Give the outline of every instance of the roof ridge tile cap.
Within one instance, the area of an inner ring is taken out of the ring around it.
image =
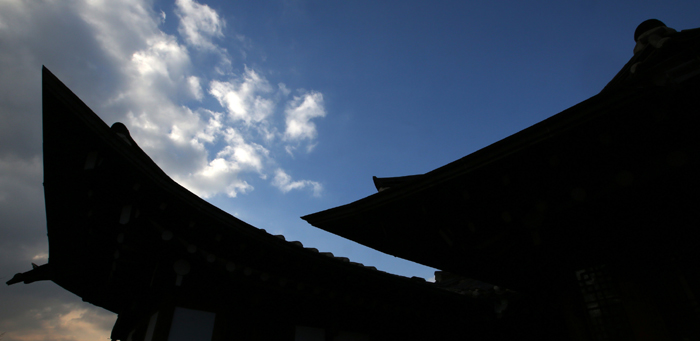
[[[675,29],[664,26],[658,26],[648,30],[643,33],[639,36],[635,46],[632,53],[636,54],[640,52],[650,45],[656,48],[660,48],[671,38],[669,37],[673,35],[678,32]]]

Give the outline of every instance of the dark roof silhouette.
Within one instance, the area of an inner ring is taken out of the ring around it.
[[[135,325],[154,310],[171,303],[204,305],[211,311],[222,311],[234,306],[248,307],[250,314],[267,314],[268,306],[282,312],[295,311],[287,319],[291,321],[310,319],[316,324],[331,318],[354,323],[370,329],[386,329],[386,323],[431,324],[425,331],[469,317],[478,329],[478,324],[495,319],[491,303],[445,289],[421,278],[408,278],[391,274],[309,247],[250,225],[213,206],[170,179],[134,141],[125,125],[116,123],[110,128],[48,70],[43,68],[43,94],[44,185],[50,262],[13,277],[7,284],[50,280],[88,302],[119,314],[111,338],[124,340]],[[426,319],[436,308],[450,313],[438,320]],[[390,309],[393,322],[380,319]]]
[[[618,249],[642,251],[653,245],[678,242],[661,238],[651,229],[637,230],[638,226],[671,225],[677,228],[689,223],[686,212],[697,203],[687,188],[698,188],[700,135],[698,131],[698,94],[700,90],[700,28],[678,32],[652,21],[643,23],[634,56],[600,93],[556,115],[451,163],[419,176],[374,179],[375,185],[386,189],[352,203],[302,217],[312,225],[378,250],[429,266],[496,284],[514,288],[535,280],[531,274],[534,268],[544,268],[561,261],[582,267],[618,255]]]

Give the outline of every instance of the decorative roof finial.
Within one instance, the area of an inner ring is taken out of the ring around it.
[[[656,19],[648,19],[643,22],[639,25],[638,26],[634,33],[634,38],[635,42],[637,42],[640,36],[644,33],[654,28],[662,26],[665,27],[667,26],[661,21]]]

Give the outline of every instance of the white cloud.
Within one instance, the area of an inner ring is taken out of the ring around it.
[[[190,90],[191,91],[194,98],[200,101],[203,99],[203,95],[202,88],[200,84],[200,79],[195,76],[191,76],[187,78],[187,79]]]
[[[199,112],[200,117],[205,115],[210,117],[204,129],[196,133],[196,139],[200,141],[200,142],[213,143],[220,134],[221,136],[224,126],[222,120],[223,114],[206,109],[201,109],[200,107]]]
[[[131,52],[145,48],[149,43],[149,39],[162,33],[158,28],[162,18],[141,0],[127,0],[115,2],[95,0],[96,1],[80,1],[75,3],[75,10],[83,20],[94,28],[93,33],[96,39],[101,45],[103,49],[115,59],[113,62],[119,63],[131,58]]]
[[[263,158],[269,156],[269,151],[260,145],[259,144],[246,142],[242,136],[234,128],[227,128],[224,133],[225,139],[229,144],[221,151],[216,156],[229,156],[230,158],[235,160],[245,168],[249,168],[261,172],[263,167]]]
[[[298,190],[306,188],[311,188],[314,196],[320,196],[322,189],[322,185],[317,182],[308,180],[304,180],[292,181],[292,177],[283,170],[279,168],[275,171],[275,176],[272,182],[273,186],[278,187],[284,194],[292,190]]]
[[[246,67],[243,76],[222,82],[215,80],[210,83],[210,88],[209,93],[217,99],[222,107],[226,108],[230,116],[233,120],[242,121],[249,125],[255,123],[259,124],[264,122],[273,112],[275,108],[275,103],[270,96],[273,91],[268,81],[253,70]]]
[[[178,1],[181,36],[168,34],[159,27],[165,20],[165,12],[153,10],[153,3],[147,0],[10,1],[0,1],[0,68],[2,75],[0,81],[0,157],[0,267],[11,273],[29,270],[29,262],[44,262],[48,253],[43,202],[41,144],[41,66],[46,65],[108,124],[118,121],[124,122],[137,142],[167,174],[190,190],[204,197],[227,195],[232,197],[253,191],[260,181],[272,183],[285,193],[295,189],[308,189],[318,196],[322,189],[318,182],[307,180],[295,181],[279,168],[276,158],[284,154],[283,135],[275,128],[284,126],[282,103],[292,91],[276,80],[271,85],[262,71],[236,66],[245,72],[234,76],[231,59],[226,49],[216,44],[223,35],[224,21],[213,9],[192,1]],[[19,302],[10,309],[0,310],[0,331],[8,331],[3,339],[91,340],[108,337],[115,315],[80,302],[69,306],[61,305],[73,295],[57,287],[51,296],[66,294],[57,300],[43,299],[32,308],[25,301],[47,291],[50,282],[22,288],[29,293],[20,300],[16,290],[0,292],[0,302]],[[195,65],[191,53],[195,48],[219,61],[213,65]],[[224,109],[206,107],[210,95],[217,99]],[[252,43],[237,33],[231,40],[237,44]],[[219,97],[211,92],[219,88]]]
[[[219,38],[223,37],[222,29],[225,25],[225,21],[221,19],[217,12],[204,4],[200,4],[191,0],[176,0],[176,12],[180,20],[178,30],[188,44],[198,48],[217,49],[217,47],[212,43],[211,39],[215,37]]]
[[[69,65],[64,69],[58,69],[58,75],[76,75],[72,84],[90,84],[80,82],[87,74],[104,75],[99,84],[111,84],[105,92],[99,93],[96,86],[84,85],[79,95],[99,113],[106,122],[122,121],[126,123],[136,141],[170,175],[201,196],[212,196],[222,192],[232,196],[253,190],[253,186],[243,179],[251,173],[263,179],[276,167],[275,155],[296,150],[299,142],[313,140],[317,134],[313,119],[325,116],[322,93],[311,92],[292,98],[282,109],[278,106],[292,91],[281,81],[274,88],[260,71],[245,67],[240,75],[228,73],[221,79],[209,80],[207,92],[202,88],[201,68],[193,64],[187,46],[178,42],[178,38],[163,32],[159,26],[165,21],[164,11],[153,11],[150,3],[137,0],[113,2],[94,0],[64,3],[56,2],[43,7],[21,2],[0,5],[8,15],[0,15],[0,22],[12,28],[18,38],[13,42],[24,55],[10,55],[9,61],[29,61],[45,54],[45,42],[31,45],[33,40],[41,40],[43,30],[31,34],[31,28],[44,22],[57,30],[68,30],[61,38],[80,37],[75,41],[89,45],[51,51],[53,59],[73,60],[75,55],[86,55],[88,68],[81,64]],[[185,43],[193,47],[206,47],[220,60],[207,71],[224,72],[222,67],[231,63],[225,48],[215,44],[214,38],[223,38],[224,21],[216,11],[205,5],[189,0],[179,0],[175,3],[180,33]],[[182,99],[193,98],[205,104],[204,96],[212,95],[224,109],[224,114],[202,107],[188,107]],[[75,27],[57,25],[56,20],[66,17],[68,12],[78,19],[64,22],[79,25]],[[24,100],[27,106],[34,102],[29,97],[15,96]],[[235,34],[236,41],[248,41],[243,35]],[[14,87],[3,83],[2,88],[12,92]],[[287,145],[274,144],[277,138],[284,140]],[[309,152],[316,143],[311,143],[304,149]],[[40,133],[40,129],[31,129],[33,136]],[[277,130],[278,125],[285,127],[283,134]],[[11,131],[22,131],[20,124]],[[57,46],[68,45],[60,39]],[[275,115],[280,109],[285,115]],[[87,55],[80,51],[94,51]],[[278,121],[285,116],[284,123]]]
[[[185,47],[177,43],[175,37],[161,33],[152,36],[147,39],[147,48],[133,53],[131,57],[131,64],[137,71],[139,76],[150,80],[154,77],[165,77],[172,81],[179,80],[178,78],[172,79],[173,76],[180,76],[189,66],[190,62],[188,53]]]
[[[317,136],[316,126],[311,120],[318,117],[324,117],[326,114],[323,101],[323,95],[318,92],[310,92],[300,96],[295,96],[293,100],[289,102],[285,111],[286,119],[286,128],[284,136],[286,140],[292,140],[313,139]]]
[[[231,127],[224,129],[220,122],[221,114],[215,113],[204,131],[197,138],[209,142],[222,136],[226,144],[207,165],[198,169],[194,172],[186,175],[176,175],[175,179],[193,192],[203,197],[207,198],[222,192],[231,197],[235,197],[240,193],[247,193],[255,188],[241,178],[241,174],[255,172],[264,177],[263,171],[266,163],[269,159],[269,150],[256,143],[246,141],[240,133]]]
[[[210,161],[206,167],[200,169],[195,173],[185,178],[176,175],[177,181],[199,196],[206,198],[211,197],[223,191],[228,197],[235,197],[240,193],[245,193],[254,189],[254,187],[238,177],[241,171],[241,165],[224,157],[218,157]]]

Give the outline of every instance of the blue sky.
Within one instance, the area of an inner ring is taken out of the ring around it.
[[[0,277],[6,282],[14,273],[29,270],[31,261],[42,265],[48,258],[42,190],[40,72],[44,64],[108,123],[125,122],[137,142],[172,178],[217,206],[255,226],[305,244],[392,273],[430,278],[434,270],[375,252],[309,226],[298,217],[351,202],[375,192],[371,176],[396,176],[424,173],[455,160],[540,121],[598,93],[632,55],[634,29],[644,20],[656,17],[677,30],[699,27],[700,1],[608,1],[496,1],[480,3],[461,1],[157,1],[44,1],[0,0]],[[0,288],[0,301],[9,303],[0,312],[0,332],[7,332],[2,340],[90,340],[107,337],[116,316],[90,305],[50,282]]]

